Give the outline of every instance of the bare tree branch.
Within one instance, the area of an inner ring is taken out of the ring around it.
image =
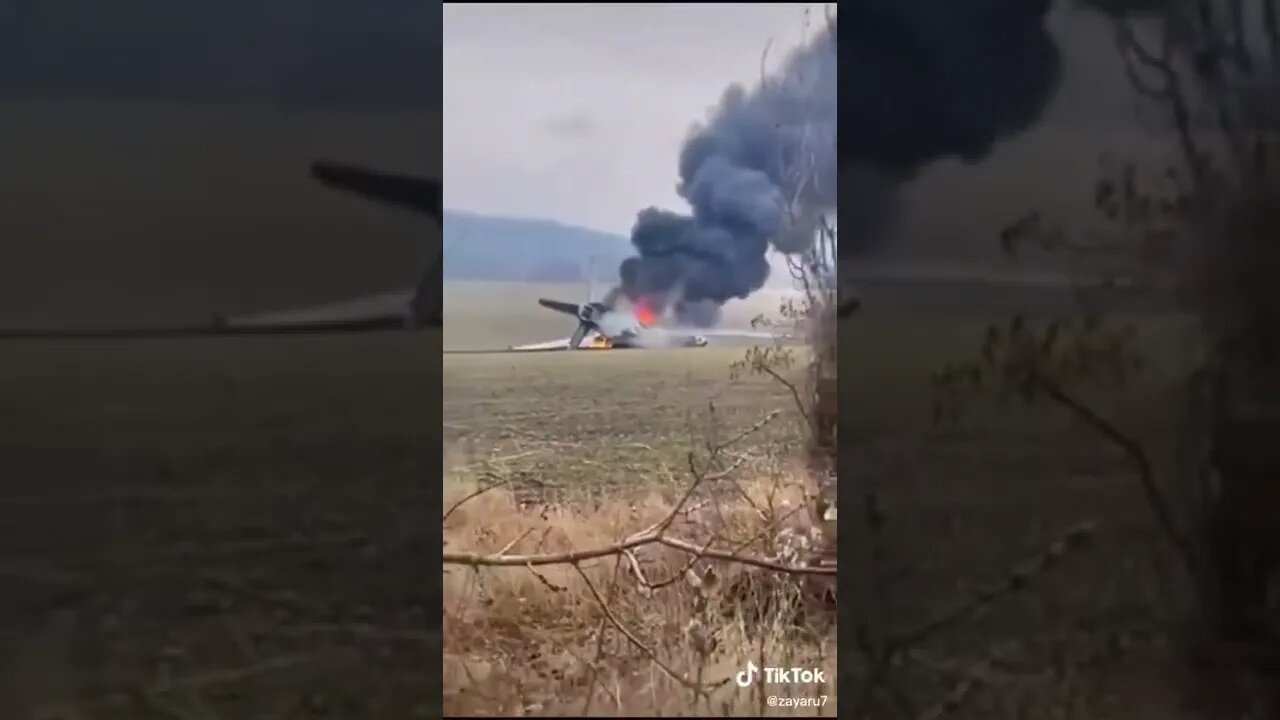
[[[451,505],[442,517],[442,522],[447,521],[450,516],[464,504],[482,495],[506,484],[503,482],[492,482],[466,495]]]
[[[1162,530],[1173,544],[1188,571],[1195,573],[1198,566],[1194,552],[1187,537],[1180,531],[1165,497],[1157,485],[1152,464],[1141,444],[1121,431],[1112,423],[1087,406],[1070,395],[1057,384],[1037,373],[1033,376],[1033,380],[1047,396],[1067,409],[1092,429],[1111,441],[1129,457],[1138,470],[1140,484]]]
[[[787,564],[763,558],[703,547],[684,539],[667,536],[661,532],[651,532],[598,548],[557,553],[522,555],[510,555],[474,553],[443,553],[443,563],[469,566],[516,567],[574,564],[605,557],[616,556],[643,546],[658,544],[705,558],[743,564],[784,573],[804,575],[837,575],[836,567],[796,565]]]
[[[637,548],[655,544],[672,548],[699,558],[704,558],[748,565],[783,573],[806,575],[836,575],[836,567],[822,566],[794,565],[732,551],[720,550],[681,538],[668,536],[666,532],[682,512],[692,495],[706,482],[722,479],[742,464],[740,460],[725,470],[712,474],[699,471],[690,455],[690,471],[694,478],[670,510],[660,521],[617,542],[602,547],[554,553],[512,554],[505,552],[517,543],[508,543],[501,551],[493,553],[457,552],[443,552],[443,563],[474,567],[525,567],[532,571],[537,566],[570,564],[576,567],[586,561],[605,557],[626,555]],[[760,430],[780,414],[774,410],[749,427],[712,447],[710,453],[712,462],[728,448]],[[473,497],[482,491],[478,491],[467,497]]]
[[[952,608],[925,622],[913,629],[894,636],[887,642],[891,653],[899,653],[918,644],[940,630],[974,614],[979,610],[1009,595],[1025,589],[1032,580],[1053,567],[1067,554],[1095,534],[1097,528],[1091,523],[1085,522],[1070,528],[1044,552],[1029,561],[1020,564],[1011,569],[1004,581],[983,590]]]
[[[650,661],[667,675],[686,687],[693,689],[713,688],[725,685],[731,678],[727,677],[717,683],[700,684],[690,680],[675,671],[662,660],[653,649],[644,643],[622,623],[617,618],[610,606],[600,594],[588,576],[576,562],[573,567],[583,581],[602,612],[612,625],[616,629],[634,646],[646,655]]]

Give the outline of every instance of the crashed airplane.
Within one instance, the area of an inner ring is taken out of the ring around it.
[[[112,339],[209,336],[328,334],[416,329],[423,327],[441,327],[441,256],[437,253],[420,278],[415,289],[406,297],[400,294],[324,306],[303,311],[272,313],[240,318],[216,317],[209,323],[179,326],[110,328],[0,330],[0,340],[39,339]],[[427,215],[442,223],[442,189],[440,182],[420,177],[392,174],[352,165],[317,160],[311,167],[311,176],[327,186]]]
[[[558,350],[597,349],[631,349],[683,347],[706,347],[709,343],[709,337],[727,337],[766,340],[785,339],[787,335],[764,332],[700,329],[695,333],[662,326],[660,320],[647,304],[638,301],[625,310],[612,302],[587,302],[579,304],[541,298],[538,304],[551,310],[576,317],[579,323],[570,337],[545,342],[509,347],[510,352]]]

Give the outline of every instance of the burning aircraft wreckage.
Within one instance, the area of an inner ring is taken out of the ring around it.
[[[863,0],[845,5],[843,30],[832,13],[814,36],[751,89],[735,84],[727,89],[706,122],[693,127],[680,152],[678,194],[689,204],[689,215],[651,207],[640,212],[630,237],[636,255],[621,262],[618,284],[602,304],[541,303],[579,318],[578,330],[570,338],[541,345],[560,348],[618,346],[643,335],[644,318],[615,308],[628,307],[687,329],[686,341],[714,336],[724,303],[749,297],[764,286],[770,274],[768,251],[796,257],[815,249],[815,239],[837,206],[847,236],[842,258],[842,285],[858,281],[928,285],[942,277],[923,266],[898,272],[855,271],[857,260],[873,258],[893,234],[899,191],[935,161],[952,156],[973,164],[986,158],[998,144],[1036,125],[1060,81],[1062,59],[1045,26],[1048,0],[1008,4],[995,0]],[[1033,277],[976,269],[942,276],[944,282],[1068,289],[1078,284],[1068,277]],[[841,64],[847,69],[838,97],[853,110],[837,148],[837,70]],[[859,297],[842,293],[836,313],[845,318],[862,307]],[[615,314],[632,333],[609,330]]]
[[[782,333],[717,329],[725,302],[746,298],[764,286],[770,274],[769,249],[792,256],[810,250],[824,214],[834,212],[836,201],[836,76],[834,18],[811,41],[790,53],[777,71],[749,90],[738,84],[730,85],[707,121],[692,128],[679,153],[677,191],[690,207],[689,215],[651,207],[639,212],[630,238],[635,254],[620,263],[617,285],[601,300],[576,304],[541,298],[542,307],[576,317],[578,324],[570,337],[507,349],[515,351],[672,347],[700,347],[721,336],[776,341],[790,336]],[[810,163],[806,173],[795,172],[801,163]]]
[[[414,291],[374,298],[375,302],[360,301],[299,311],[288,311],[241,318],[216,317],[212,322],[188,325],[151,327],[23,329],[0,330],[0,340],[77,339],[129,339],[213,336],[343,334],[441,327],[440,306],[441,261],[438,256],[426,267]],[[318,160],[310,168],[311,177],[326,186],[428,216],[439,222],[443,221],[441,183],[424,177],[389,173],[349,164]]]
[[[589,301],[578,304],[543,298],[538,301],[542,307],[575,317],[578,323],[570,337],[545,342],[513,346],[504,351],[445,351],[450,352],[527,352],[573,350],[609,350],[624,349],[691,348],[708,346],[711,338],[734,338],[756,340],[781,340],[791,337],[787,334],[758,331],[711,329],[693,329],[668,324],[669,320],[660,314],[657,303],[642,296],[632,299],[622,297],[621,291],[616,288],[600,301]]]
[[[793,257],[811,250],[825,216],[834,214],[836,203],[836,24],[832,16],[809,42],[792,51],[775,70],[750,89],[731,84],[705,122],[693,126],[679,153],[677,194],[689,205],[689,215],[651,207],[640,211],[630,237],[635,255],[621,262],[615,295],[623,301],[681,326],[713,333],[726,301],[747,298],[764,286],[770,275],[769,250]]]
[[[689,205],[688,215],[651,207],[639,212],[630,237],[635,254],[619,265],[617,283],[603,299],[574,303],[542,298],[539,305],[577,319],[570,337],[497,351],[609,349],[707,345],[714,338],[735,336],[775,341],[786,334],[718,329],[722,308],[730,300],[747,298],[764,286],[770,274],[769,250],[796,258],[814,249],[817,236],[837,206],[847,236],[840,263],[842,288],[860,277],[846,270],[859,259],[872,258],[892,235],[899,192],[933,162],[946,158],[979,163],[999,144],[1035,126],[1060,82],[1061,57],[1044,25],[1050,0],[1007,3],[1000,0],[859,0],[844,7],[845,24],[838,30],[834,11],[810,41],[791,52],[778,67],[751,88],[731,84],[705,122],[693,127],[678,155],[678,193]],[[372,311],[335,308],[224,321],[197,327],[118,330],[0,332],[0,337],[93,337],[350,332],[440,327],[440,258],[435,259],[414,292],[396,296],[396,309]],[[441,218],[439,183],[320,163],[312,174],[326,184]],[[975,271],[963,278],[950,274],[945,281],[1044,287],[1045,280]],[[935,273],[907,271],[866,278],[877,283],[930,284]],[[837,148],[837,70],[842,64],[847,70],[838,98],[852,110]],[[842,293],[836,313],[845,318],[862,306],[859,298]],[[1076,283],[1059,277],[1052,284],[1070,287]]]
[[[516,351],[703,345],[720,334],[779,339],[774,333],[740,333],[716,329],[725,302],[749,297],[764,286],[770,274],[769,250],[796,258],[816,249],[815,240],[837,207],[847,235],[839,279],[842,287],[857,282],[922,285],[938,282],[1071,290],[1080,282],[1064,276],[1029,276],[978,269],[941,273],[927,266],[855,270],[859,260],[872,259],[893,235],[899,191],[935,161],[951,157],[973,164],[984,160],[998,144],[1036,125],[1060,81],[1062,59],[1045,26],[1049,0],[1032,0],[1011,5],[997,0],[860,0],[846,5],[842,31],[832,11],[816,34],[751,89],[731,84],[707,119],[688,134],[678,158],[678,193],[690,207],[688,215],[651,207],[639,213],[630,238],[636,254],[620,263],[618,283],[601,302],[571,303],[542,299],[540,305],[579,319],[571,337],[509,349]],[[837,149],[837,69],[842,64],[847,70],[838,98],[853,110]],[[853,315],[863,304],[858,296],[843,292],[836,307],[839,318]]]

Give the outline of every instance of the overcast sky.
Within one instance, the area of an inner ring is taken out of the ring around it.
[[[813,25],[823,20],[820,4],[515,5],[445,4],[443,16],[443,160],[445,207],[498,215],[545,218],[627,235],[639,210],[652,205],[682,211],[688,209],[674,191],[678,153],[690,124],[706,116],[732,82],[752,83],[759,77],[761,52],[772,41],[769,64],[776,67],[786,51],[802,43],[807,10]],[[974,166],[940,162],[904,191],[904,227],[914,242],[894,245],[909,256],[922,251],[917,245],[998,254],[992,234],[1009,221],[1009,208],[1037,207],[1061,196],[1073,202],[1093,188],[1096,151],[1129,149],[1135,140],[1133,98],[1112,41],[1109,23],[1066,0],[1057,0],[1049,24],[1063,54],[1063,81],[1040,126],[1003,144],[991,158]]]
[[[803,42],[807,8],[815,28],[822,22],[822,5],[791,4],[499,5],[445,4],[443,19],[443,160],[445,207],[491,214],[544,218],[627,235],[638,210],[651,205],[684,211],[686,207],[674,191],[680,145],[691,123],[703,119],[732,82],[750,82],[759,77],[761,54],[771,41],[770,65],[777,65],[785,52]]]

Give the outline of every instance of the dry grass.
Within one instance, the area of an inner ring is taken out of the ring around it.
[[[24,720],[38,706],[96,720],[190,717],[403,718],[438,716],[438,702],[421,669],[438,655],[438,635],[424,617],[438,576],[422,567],[423,554],[439,552],[436,530],[421,524],[434,508],[422,479],[433,416],[438,423],[438,381],[420,370],[439,350],[438,339],[415,337],[319,338],[298,341],[44,344],[6,347],[3,395],[14,428],[0,442],[6,472],[0,500],[0,610],[0,716]],[[406,407],[405,395],[424,399]]]
[[[4,602],[22,606],[9,629],[44,647],[52,669],[27,666],[13,677],[40,705],[110,703],[83,712],[93,719],[174,717],[156,702],[194,717],[395,718],[439,715],[422,668],[438,656],[433,624],[421,614],[440,576],[427,576],[422,558],[436,551],[436,509],[423,479],[434,475],[434,423],[444,421],[448,491],[456,496],[494,472],[516,492],[481,496],[450,520],[496,537],[455,536],[449,550],[497,550],[530,528],[554,527],[546,542],[584,543],[634,531],[677,498],[685,455],[699,446],[710,399],[726,435],[791,402],[769,379],[730,382],[727,369],[738,350],[524,357],[445,356],[443,408],[436,404],[441,380],[425,370],[440,349],[435,337],[338,338],[6,347],[3,375],[5,483],[0,501]],[[969,690],[951,718],[1012,718],[1015,701],[1034,705],[1023,717],[1050,717],[1068,696],[1083,707],[1076,717],[1168,720],[1155,703],[1182,689],[1177,675],[1166,675],[1168,640],[1133,634],[1162,620],[1171,595],[1159,563],[1160,536],[1125,458],[1054,411],[1003,411],[961,428],[931,429],[928,377],[944,361],[973,355],[989,312],[966,318],[867,312],[841,329],[841,432],[854,460],[842,464],[842,478],[877,489],[884,515],[886,629],[914,628],[1001,580],[1082,520],[1098,523],[1093,549],[1062,563],[1029,587],[932,636],[901,682],[918,714],[946,696],[993,650],[1015,643]],[[557,657],[572,678],[583,668],[564,646],[591,660],[600,616],[576,573],[546,567],[538,572],[571,590],[553,594],[524,567],[458,571],[448,582],[479,578],[516,608],[521,587],[543,601],[540,614],[572,628],[563,644],[550,621],[524,625],[531,652]],[[490,653],[481,641],[505,637],[482,622],[506,617],[475,601],[468,606],[480,624],[444,626],[477,651],[448,657],[451,711],[473,713],[498,706],[459,695],[460,659],[498,685],[503,662],[518,657],[534,690],[557,700],[560,679],[539,679],[528,655]],[[612,693],[627,689],[632,713],[690,712],[691,695],[611,630],[608,652],[633,659],[632,673],[594,694],[591,714],[616,712]],[[1161,450],[1175,419],[1167,375],[1154,374],[1131,392],[1106,399],[1098,407]],[[748,485],[786,475],[798,428],[776,421],[736,451],[750,459],[735,477]],[[687,619],[693,610],[666,595],[643,599],[633,579],[623,578],[618,618],[648,641],[668,638],[636,622],[647,611]],[[683,672],[696,670],[686,644],[660,643],[664,661]],[[725,665],[705,668],[713,681],[733,669],[734,626],[726,619]],[[842,655],[836,668],[856,684],[862,676],[857,650]],[[607,596],[614,566],[603,562],[587,574]],[[665,705],[646,708],[644,666]],[[564,706],[549,704],[539,713],[580,713],[582,692]],[[515,509],[517,500],[544,503],[549,515]],[[1127,637],[1140,637],[1115,659],[1104,652]],[[513,715],[525,699],[499,683]],[[529,323],[541,316],[528,289]],[[634,500],[643,512],[634,519],[622,514]],[[754,714],[750,697],[735,712]],[[856,514],[841,529],[861,526]]]
[[[881,548],[873,577],[857,562],[854,592],[841,598],[878,641],[932,628],[902,652],[888,677],[868,682],[874,660],[854,646],[842,649],[838,669],[863,717],[884,718],[1171,718],[1182,688],[1175,638],[1164,632],[1177,607],[1161,536],[1128,459],[1090,429],[1051,407],[977,412],[964,427],[932,428],[928,378],[942,363],[977,353],[987,309],[949,308],[943,318],[922,318],[895,312],[863,313],[841,332],[842,485],[875,493],[884,523],[868,544],[861,512],[842,523],[861,549]],[[487,471],[513,483],[515,508],[475,513],[493,533],[482,545],[457,537],[446,551],[496,551],[531,528],[553,527],[543,550],[614,543],[671,505],[679,487],[656,471],[663,463],[676,468],[705,425],[705,399],[715,398],[722,427],[743,427],[770,409],[790,406],[786,391],[766,378],[729,382],[724,370],[737,351],[477,359],[446,357],[445,437],[457,454],[447,473],[457,494]],[[537,569],[578,603],[544,606],[537,620],[518,625],[532,649],[482,649],[487,630],[449,641],[451,651],[481,647],[482,651],[450,655],[449,701],[457,713],[514,712],[537,705],[532,714],[581,713],[586,691],[560,685],[587,672],[599,619],[588,590],[573,570]],[[1126,392],[1089,398],[1103,414],[1147,440],[1158,463],[1172,453],[1175,399],[1169,383],[1178,377],[1180,319],[1139,317],[1152,369]],[[666,706],[645,705],[644,682],[617,670],[613,691],[598,688],[590,712],[616,712],[615,692],[631,713],[694,713],[690,694],[614,633],[612,651],[667,682]],[[484,587],[509,584],[562,601],[525,567],[461,572]],[[796,448],[797,428],[778,426],[761,433],[748,453],[757,458],[777,456],[767,448]],[[1090,545],[1046,563],[1064,535],[1083,522],[1096,528]],[[692,611],[650,598],[645,605],[624,604],[625,621],[642,627],[645,615]],[[683,673],[698,669],[682,635],[661,645]],[[561,677],[540,678],[527,658],[534,652],[559,658]],[[466,696],[476,684],[458,662],[467,657],[474,675],[502,691],[487,699]],[[613,562],[599,562],[591,581],[603,592],[612,579]],[[523,659],[525,686],[501,671],[514,659]],[[472,601],[470,607],[484,617],[508,617]],[[641,592],[630,582],[619,586],[633,604]],[[556,622],[573,627],[565,651]],[[624,513],[634,501],[646,514],[633,519]],[[538,542],[532,534],[518,548],[528,553]],[[748,701],[733,711],[747,715],[757,709]]]
[[[779,560],[778,538],[812,538],[796,449],[803,432],[798,416],[775,416],[791,402],[785,388],[765,378],[730,379],[729,366],[744,350],[732,347],[634,353],[445,357],[445,555],[544,555],[609,547],[656,524],[678,507],[668,535],[702,550]],[[824,667],[829,682],[824,688],[772,688],[770,694],[826,698],[824,708],[806,708],[802,713],[835,715],[835,628],[830,608],[798,618],[793,610],[795,588],[831,586],[831,578],[779,583],[773,573],[743,564],[710,560],[655,542],[624,553],[612,552],[583,562],[501,567],[447,565],[444,582],[445,712],[455,714],[727,715],[796,714],[770,708],[760,685],[741,690],[731,679],[750,659],[757,665]],[[446,347],[492,347],[506,339],[490,328],[461,321],[445,331]],[[509,331],[523,341],[564,335],[563,323],[535,312],[513,315],[522,325]],[[453,287],[452,301],[471,314],[484,310],[476,286]],[[707,484],[682,503],[691,482],[690,451]],[[707,466],[714,443],[731,442],[733,451]],[[738,309],[742,326],[773,302]],[[574,289],[539,288],[552,297]],[[701,583],[710,567],[715,582]]]
[[[821,608],[811,599],[807,616],[797,615],[794,583],[758,582],[769,576],[732,563],[698,561],[670,548],[651,546],[582,563],[505,568],[448,566],[444,582],[444,710],[449,714],[721,715],[726,716],[791,715],[797,711],[771,709],[767,695],[819,698],[825,705],[802,714],[835,715],[835,630],[833,608]],[[478,495],[459,507],[444,525],[446,552],[554,553],[608,546],[664,519],[676,500],[658,484],[598,502],[581,499],[535,506],[521,502],[509,489],[500,488]],[[711,496],[689,505],[675,524],[676,532],[705,534],[712,527],[720,545],[741,549],[767,544],[783,526],[800,532],[809,526],[801,509],[805,499],[800,484],[782,476],[736,483],[734,500]],[[740,688],[731,678],[748,664],[824,669],[828,682],[820,686],[805,685]],[[475,492],[456,482],[446,496],[446,507]],[[740,597],[745,580],[755,591],[747,603]]]

